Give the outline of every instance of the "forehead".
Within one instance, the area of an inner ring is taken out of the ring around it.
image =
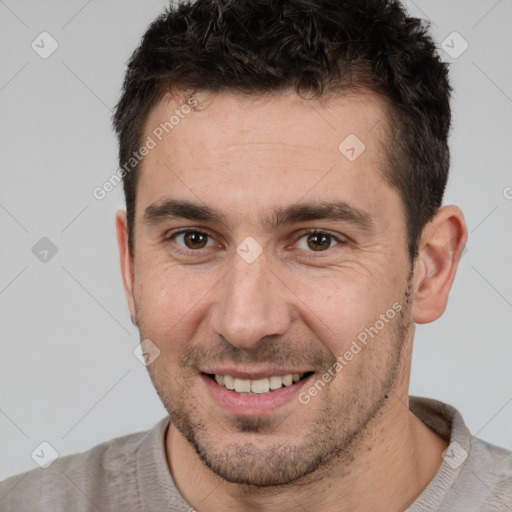
[[[153,135],[159,140],[180,137],[180,142],[191,143],[201,142],[201,151],[224,146],[231,150],[240,149],[274,149],[278,144],[281,151],[289,150],[295,153],[301,149],[313,149],[323,151],[339,151],[338,144],[349,135],[355,135],[367,145],[380,142],[388,122],[383,99],[374,93],[362,88],[359,92],[341,92],[327,100],[308,100],[301,98],[293,91],[287,90],[282,92],[262,95],[252,95],[230,92],[213,93],[201,90],[190,98],[166,94],[152,109],[145,123],[145,135]],[[179,154],[182,145],[177,145],[172,149]],[[233,146],[228,145],[229,140],[233,142]],[[190,107],[191,102],[198,106]]]
[[[208,203],[206,198],[224,195],[225,203],[235,205],[242,209],[255,209],[260,205],[296,202],[307,195],[308,199],[357,200],[362,210],[369,201],[378,207],[380,202],[388,201],[392,192],[382,178],[381,170],[386,164],[384,146],[387,122],[384,105],[377,95],[367,92],[343,94],[324,102],[303,99],[289,91],[276,95],[250,96],[226,92],[220,93],[199,92],[193,96],[198,105],[191,109],[186,96],[176,97],[166,96],[152,109],[145,125],[144,140],[151,138],[156,145],[142,161],[137,202],[146,205],[170,194]]]

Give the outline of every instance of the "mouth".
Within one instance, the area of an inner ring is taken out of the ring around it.
[[[315,372],[312,371],[302,373],[292,373],[284,375],[269,375],[271,376],[255,379],[246,379],[235,377],[231,375],[210,374],[206,373],[203,374],[218,384],[218,385],[236,393],[250,396],[271,393],[286,387],[292,386],[302,380],[307,378]]]
[[[292,373],[281,375],[268,375],[260,374],[252,376],[259,378],[248,379],[242,377],[243,373],[239,373],[238,376],[226,373],[217,374],[201,372],[200,376],[207,390],[206,396],[218,407],[225,412],[234,416],[252,417],[266,415],[275,412],[286,405],[291,406],[295,401],[297,406],[304,407],[297,398],[301,390],[314,378],[315,372],[308,371],[301,373]]]

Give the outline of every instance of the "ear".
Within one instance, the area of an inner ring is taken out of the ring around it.
[[[123,210],[117,210],[115,219],[117,239],[119,248],[121,270],[125,294],[129,309],[132,323],[136,326],[138,325],[133,292],[134,280],[133,262],[129,252],[128,241],[128,230],[126,212]]]
[[[432,220],[424,228],[414,269],[414,290],[411,317],[412,321],[419,324],[432,322],[440,317],[446,309],[449,292],[454,280],[460,258],[464,250],[467,239],[467,229],[462,211],[457,206],[451,205],[440,208]]]

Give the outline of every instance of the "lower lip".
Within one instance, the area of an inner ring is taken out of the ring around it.
[[[232,414],[240,416],[255,416],[272,412],[280,407],[296,398],[300,391],[309,381],[315,375],[313,374],[289,386],[283,387],[277,390],[270,391],[266,393],[254,395],[246,395],[237,393],[222,386],[212,379],[204,374],[200,374],[201,377],[212,397],[226,410]]]

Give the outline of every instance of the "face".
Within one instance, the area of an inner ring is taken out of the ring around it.
[[[404,343],[408,342],[410,286],[404,211],[398,193],[383,180],[379,171],[384,165],[384,110],[377,97],[363,93],[340,96],[326,105],[302,99],[290,92],[271,99],[249,98],[227,93],[194,96],[202,104],[192,111],[177,100],[163,99],[148,116],[144,141],[150,136],[156,144],[145,157],[138,185],[134,233],[135,253],[129,303],[142,338],[160,351],[147,370],[176,427],[214,473],[229,481],[263,486],[288,483],[340,459],[353,457],[358,442],[385,407],[389,394],[404,384],[400,376]],[[167,134],[157,130],[178,110],[182,114]]]

